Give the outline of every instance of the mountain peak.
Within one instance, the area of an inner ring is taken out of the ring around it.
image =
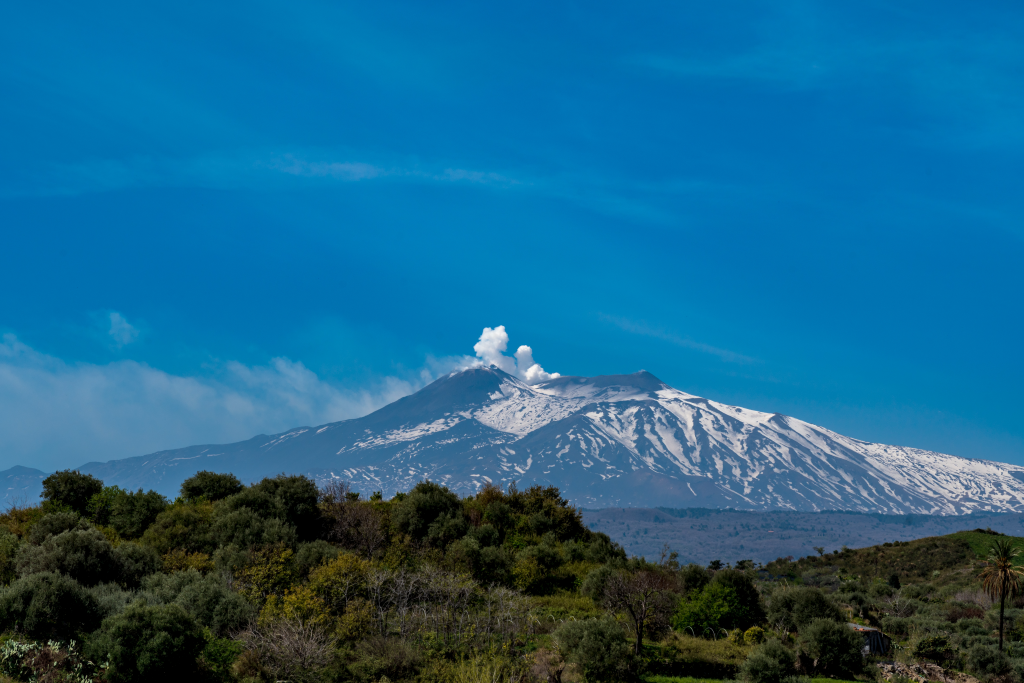
[[[851,439],[794,418],[726,405],[675,390],[648,371],[591,377],[564,376],[531,386],[494,366],[478,366],[445,376],[418,391],[362,418],[221,446],[196,446],[123,461],[91,463],[81,469],[123,487],[158,486],[169,490],[199,469],[213,469],[251,480],[286,470],[325,479],[345,478],[357,489],[394,493],[429,478],[465,495],[487,483],[556,486],[575,504],[588,507],[628,506],[709,507],[744,509],[837,510],[889,513],[965,514],[975,510],[1024,511],[1024,468]]]

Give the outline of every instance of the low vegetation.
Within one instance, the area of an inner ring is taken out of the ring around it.
[[[901,665],[929,664],[997,683],[1024,682],[1024,597],[1020,596],[1019,540],[983,531],[777,561],[759,568],[750,561],[681,566],[667,548],[658,562],[629,557],[605,535],[589,531],[555,488],[501,489],[488,485],[467,499],[426,480],[386,501],[377,493],[365,499],[339,480],[319,487],[308,478],[282,475],[246,486],[230,475],[201,472],[184,483],[176,501],[151,492],[124,490],[69,470],[47,477],[40,506],[11,508],[0,519],[0,680],[128,683],[136,681],[425,683],[495,681],[697,683],[728,678],[753,683],[785,683],[906,677],[908,669],[875,667],[880,659],[862,654],[866,639],[849,622],[880,628],[896,641],[885,658]]]

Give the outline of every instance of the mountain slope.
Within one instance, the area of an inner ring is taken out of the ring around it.
[[[492,366],[454,373],[363,418],[290,431],[223,446],[197,446],[105,463],[90,463],[80,468],[109,482],[135,488],[143,485],[173,495],[181,481],[200,469],[232,472],[247,481],[284,471],[352,480],[357,489],[393,494],[427,477],[467,494],[486,483],[559,486],[570,500],[584,507],[631,506],[709,507],[746,509],[835,510],[894,513],[962,514],[977,510],[1024,511],[1024,468],[1015,466],[856,440],[790,417],[725,405],[675,390],[647,372],[589,378],[564,376],[532,387]]]

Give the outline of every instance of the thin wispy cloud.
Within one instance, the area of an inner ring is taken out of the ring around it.
[[[603,314],[599,314],[600,318],[624,331],[661,340],[680,347],[715,356],[725,362],[741,364],[750,364],[758,362],[757,359],[690,339],[649,325],[642,321],[635,321],[620,317]]]
[[[108,335],[111,339],[117,348],[121,348],[135,341],[139,338],[139,330],[125,319],[123,315],[115,311],[111,311],[108,316],[109,322]]]
[[[265,365],[248,365],[235,361],[216,363],[204,375],[186,376],[167,372],[129,359],[105,364],[67,362],[36,350],[7,333],[0,342],[0,463],[31,465],[42,468],[74,466],[93,460],[104,460],[141,455],[163,449],[201,443],[226,443],[304,425],[314,425],[361,416],[415,391],[437,377],[464,366],[462,358],[428,358],[423,368],[404,376],[384,376],[358,388],[346,388],[319,376],[300,362],[279,356]]]

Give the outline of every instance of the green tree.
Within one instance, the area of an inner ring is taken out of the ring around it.
[[[95,529],[67,531],[47,538],[40,546],[27,546],[17,557],[17,572],[21,577],[40,572],[55,572],[67,575],[86,586],[92,586],[102,582],[115,582],[121,579],[120,566],[110,543],[101,532]]]
[[[1013,561],[1020,553],[1019,549],[1014,546],[1010,539],[996,539],[990,549],[988,557],[989,565],[979,574],[985,591],[994,599],[998,598],[1000,603],[999,624],[999,651],[1003,649],[1005,603],[1007,597],[1013,597],[1020,592],[1024,572],[1014,566]]]
[[[239,493],[244,488],[238,478],[231,474],[216,473],[204,470],[197,473],[183,482],[180,488],[180,495],[187,500],[204,499],[211,502],[220,500]]]
[[[818,588],[810,587],[800,587],[788,589],[778,590],[769,599],[767,619],[771,624],[782,623],[788,630],[801,629],[816,619],[822,618],[837,621],[845,621],[844,614],[836,604]]]
[[[0,593],[0,629],[20,631],[35,639],[44,640],[50,639],[67,640],[77,637],[79,633],[93,631],[100,623],[100,608],[95,598],[77,582],[67,576],[50,572],[40,572],[17,580]]]
[[[795,655],[777,639],[772,639],[754,649],[740,668],[740,678],[748,683],[780,683],[784,680],[794,675]]]
[[[81,515],[86,514],[88,505],[91,498],[103,489],[103,482],[91,475],[86,475],[74,470],[63,470],[50,475],[43,480],[43,491],[40,495],[44,500],[59,507],[64,506]]]
[[[553,634],[559,651],[566,660],[576,665],[587,683],[599,683],[605,681],[619,681],[625,678],[630,660],[630,649],[624,629],[612,618],[582,620],[563,623]]]
[[[150,606],[144,600],[130,604],[121,614],[105,619],[99,631],[89,638],[85,653],[94,661],[110,660],[111,666],[107,673],[109,683],[133,683],[137,682],[172,683],[194,679],[198,674],[197,659],[207,644],[200,627],[178,604]]]
[[[828,619],[816,619],[802,629],[800,636],[800,649],[811,658],[816,672],[831,677],[844,677],[849,679],[860,672],[863,665],[863,658],[861,652],[864,643],[863,636],[852,630],[845,624]]]
[[[419,540],[432,536],[435,543],[443,543],[452,539],[455,528],[461,520],[463,534],[466,529],[462,514],[462,503],[458,496],[445,487],[429,481],[422,481],[417,484],[395,508],[392,514],[392,522],[397,530]]]

